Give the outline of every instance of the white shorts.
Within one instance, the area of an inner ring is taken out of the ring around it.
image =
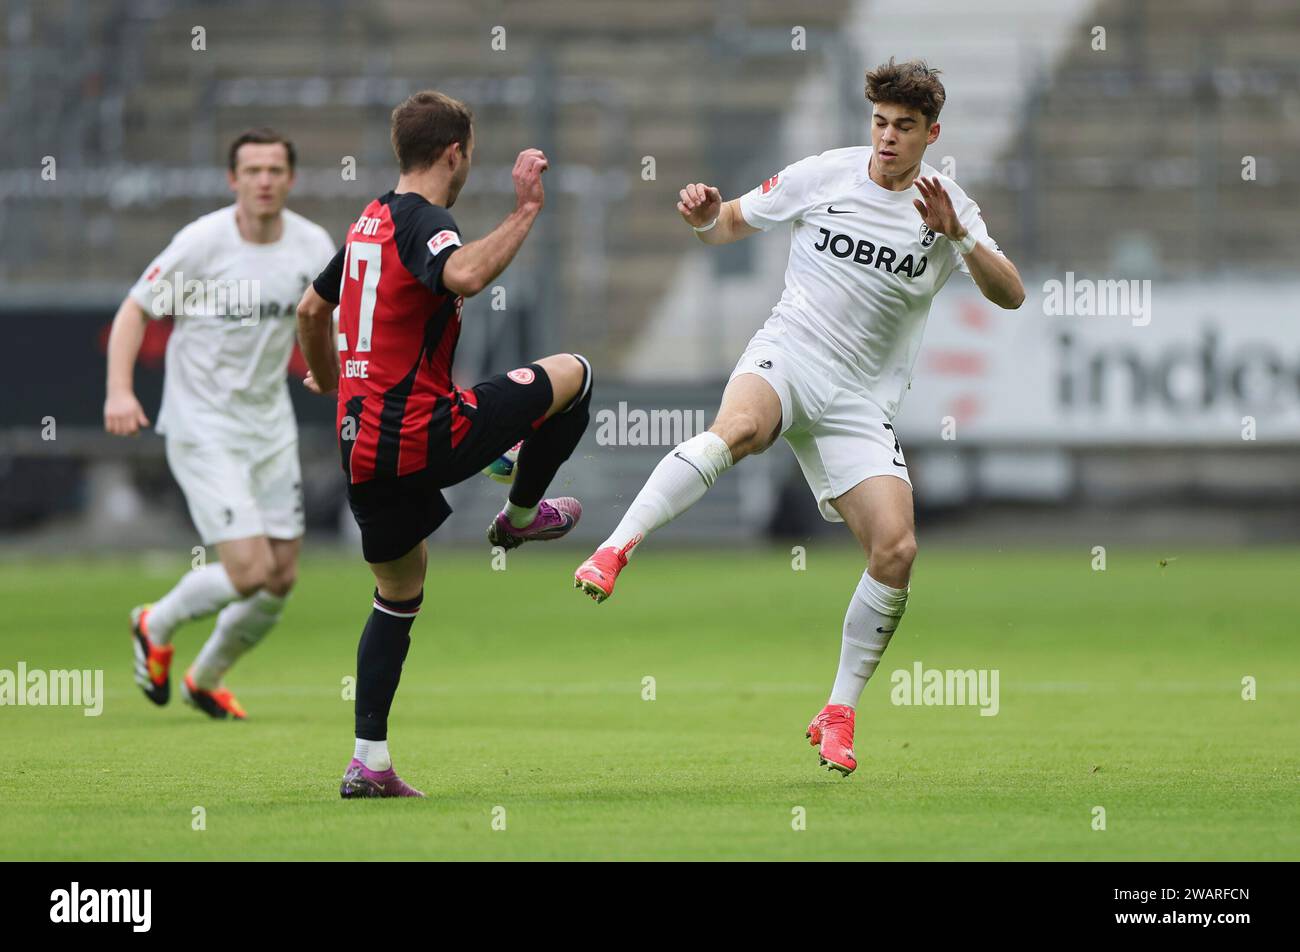
[[[210,545],[242,538],[264,536],[275,539],[296,539],[303,535],[305,524],[302,500],[301,473],[296,441],[268,453],[170,439],[166,439],[166,456],[172,472],[185,496],[192,519],[204,544]]]
[[[729,378],[748,373],[756,374],[768,382],[778,394],[782,409],[781,433],[792,448],[825,521],[843,522],[830,502],[870,477],[889,475],[897,477],[911,485],[905,460],[892,425],[880,407],[865,395],[836,384],[825,371],[801,359],[787,347],[769,342],[761,333],[750,342]]]

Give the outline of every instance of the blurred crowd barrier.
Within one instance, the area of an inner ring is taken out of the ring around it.
[[[555,350],[580,349],[599,367],[598,408],[624,421],[620,437],[599,440],[597,425],[565,472],[590,502],[581,532],[599,539],[670,442],[637,438],[636,419],[680,410],[693,427],[712,418],[725,374],[780,292],[787,245],[776,233],[721,249],[699,247],[672,209],[682,183],[705,180],[736,196],[803,155],[869,140],[862,70],[892,56],[928,58],[949,87],[940,138],[926,158],[979,201],[990,231],[1025,274],[1029,300],[1013,314],[989,306],[960,274],[939,294],[897,427],[929,526],[1026,535],[1119,512],[1133,532],[1247,542],[1300,535],[1300,322],[1297,318],[1295,199],[1300,189],[1300,9],[1292,0],[1103,0],[935,2],[914,6],[847,0],[800,6],[766,0],[619,2],[612,0],[284,2],[270,6],[237,0],[8,0],[0,39],[0,223],[12,236],[0,258],[0,320],[20,346],[0,408],[0,532],[17,546],[172,544],[193,534],[155,436],[113,441],[100,429],[105,335],[114,307],[150,259],[184,223],[226,202],[225,144],[249,125],[279,126],[298,142],[301,171],[289,205],[339,235],[366,202],[393,183],[387,112],[413,89],[436,86],[476,109],[475,172],[455,211],[465,234],[483,234],[511,208],[510,164],[520,148],[539,145],[551,157],[547,210],[495,294],[467,303],[458,372],[467,382]],[[669,538],[725,541],[825,532],[783,445],[738,469]],[[332,535],[348,531],[327,403],[308,399],[294,379],[312,531]],[[137,377],[146,410],[156,414],[167,322],[151,326]],[[451,493],[457,508],[488,511],[495,485],[479,480]],[[462,518],[440,535],[450,541],[479,539],[480,528]]]

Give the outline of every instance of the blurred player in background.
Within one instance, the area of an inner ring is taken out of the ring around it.
[[[586,429],[591,397],[591,369],[585,358],[570,354],[553,355],[462,390],[451,378],[464,298],[481,292],[506,269],[525,239],[545,200],[540,176],[549,164],[539,149],[520,152],[513,169],[517,208],[489,235],[465,245],[450,211],[468,177],[474,145],[472,112],[462,103],[431,90],[408,97],[392,114],[392,142],[401,172],[395,189],[371,202],[349,231],[344,245],[306,293],[298,309],[300,342],[311,371],[304,383],[317,393],[338,393],[338,433],[350,504],[361,532],[363,555],[377,581],[371,610],[358,646],[354,754],[339,789],[343,798],[424,796],[395,774],[387,745],[387,720],[410,643],[410,630],[422,602],[427,559],[426,539],[452,512],[440,491],[478,473],[523,439],[507,503],[488,529],[489,543],[509,550],[529,541],[559,539],[577,523],[582,508],[574,498],[542,499],[545,490]],[[339,310],[337,338],[329,320],[336,302]]]
[[[114,435],[133,435],[150,424],[133,390],[133,369],[149,319],[171,316],[176,320],[166,348],[164,394],[156,431],[166,436],[166,455],[204,545],[216,547],[219,561],[192,570],[157,602],[138,606],[131,613],[137,683],[155,705],[169,702],[173,635],[182,623],[218,612],[215,628],[183,680],[183,699],[212,717],[244,719],[245,712],[222,681],[234,662],[276,625],[294,583],[304,522],[296,423],[288,393],[286,372],[293,345],[295,303],[312,278],[333,254],[333,243],[323,228],[283,207],[294,180],[295,147],[275,131],[261,127],[238,136],[228,151],[228,179],[236,203],[201,217],[181,230],[137,281],[115,315],[109,340],[105,428]]]
[[[891,61],[866,75],[866,97],[872,104],[872,146],[833,150],[795,162],[742,197],[723,203],[718,189],[698,183],[682,188],[677,209],[703,242],[716,245],[737,241],[783,223],[791,223],[792,237],[783,296],[740,358],[725,390],[717,418],[709,430],[675,447],[658,465],[614,532],[575,573],[575,584],[599,602],[612,595],[616,578],[644,537],[695,504],[726,469],[784,436],[793,450],[825,520],[846,522],[869,559],[844,620],[840,664],[828,702],[806,730],[824,765],[846,776],[856,768],[853,741],[855,708],[905,610],[916,549],[911,483],[891,422],[906,391],[932,299],[955,269],[970,275],[986,298],[1004,308],[1018,308],[1025,295],[1017,270],[990,238],[976,204],[952,181],[922,161],[926,148],[938,139],[945,92],[937,73],[920,62]]]

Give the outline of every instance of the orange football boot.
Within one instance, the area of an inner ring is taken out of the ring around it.
[[[611,546],[598,549],[591,557],[579,566],[574,575],[574,587],[582,590],[599,604],[612,595],[618,574],[628,563],[627,553],[639,543],[642,537],[639,533],[620,550]]]
[[[809,725],[806,734],[811,746],[819,747],[820,765],[836,770],[846,777],[854,771],[857,765],[853,748],[855,712],[851,706],[828,703]]]
[[[211,691],[198,688],[193,679],[192,670],[186,673],[182,689],[182,698],[188,704],[216,719],[223,719],[230,717],[236,720],[246,720],[246,713],[229,689],[221,687]]]
[[[152,604],[135,606],[131,613],[130,620],[135,656],[135,679],[147,698],[159,706],[167,704],[170,697],[170,686],[169,673],[175,647],[169,645],[161,647],[153,644],[148,635],[147,617]]]

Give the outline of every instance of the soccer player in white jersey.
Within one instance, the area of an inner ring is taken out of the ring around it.
[[[644,537],[696,503],[726,469],[784,436],[793,450],[826,521],[847,523],[868,559],[844,620],[839,668],[827,703],[806,730],[824,765],[847,776],[857,767],[853,746],[854,710],[905,610],[915,552],[912,491],[905,459],[891,423],[909,383],[931,300],[955,269],[970,275],[986,298],[1004,308],[1019,308],[1025,295],[1017,270],[990,238],[977,206],[955,183],[922,161],[926,148],[938,139],[945,93],[936,71],[919,62],[891,61],[866,74],[866,98],[873,104],[871,146],[832,150],[797,161],[738,199],[723,202],[717,189],[697,182],[681,190],[678,211],[703,242],[713,245],[733,242],[787,222],[792,231],[783,297],[742,354],[724,391],[718,416],[709,430],[677,446],[660,462],[612,534],[575,573],[575,584],[599,602],[612,594],[616,578]]]
[[[236,203],[203,216],[180,230],[132,288],[115,315],[109,341],[105,428],[114,435],[131,436],[150,424],[133,390],[133,369],[149,319],[171,316],[176,320],[166,348],[164,393],[156,430],[166,436],[166,455],[205,547],[215,547],[218,558],[189,572],[157,602],[138,606],[130,613],[138,684],[155,705],[169,702],[173,635],[182,623],[218,612],[215,627],[183,680],[183,699],[211,717],[244,719],[244,711],[222,680],[236,660],[264,637],[279,618],[295,579],[304,522],[296,424],[285,377],[296,333],[296,304],[307,286],[332,258],[335,246],[323,228],[284,207],[296,170],[293,144],[270,128],[245,132],[232,143],[228,156],[228,181]]]

